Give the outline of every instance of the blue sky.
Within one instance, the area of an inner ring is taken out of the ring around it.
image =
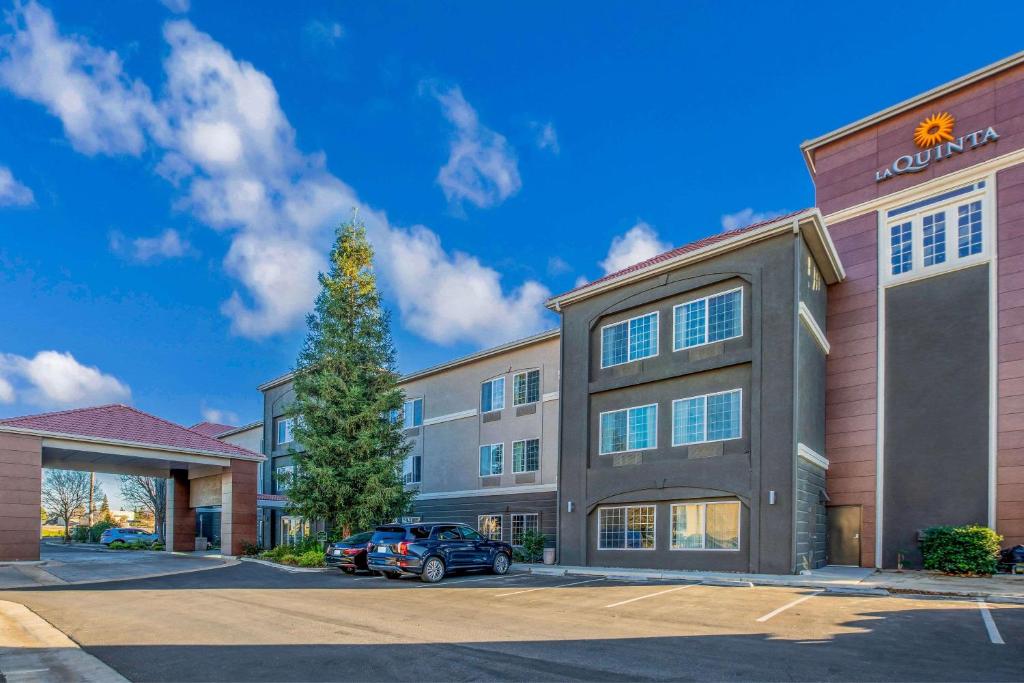
[[[381,283],[393,317],[400,367],[406,372],[557,324],[542,305],[544,298],[659,250],[767,215],[813,205],[812,186],[797,146],[804,141],[1022,49],[1017,3],[995,3],[966,15],[959,4],[938,2],[862,4],[854,15],[839,4],[604,3],[245,3],[156,1],[3,5],[0,50],[0,416],[119,400],[187,425],[210,417],[237,423],[260,417],[259,383],[288,370],[294,360],[333,228],[358,205],[378,252]]]

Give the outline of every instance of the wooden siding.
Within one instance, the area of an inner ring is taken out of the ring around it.
[[[875,503],[877,392],[877,222],[873,212],[829,227],[830,233],[849,276],[844,282],[829,287],[826,329],[831,348],[826,367],[826,457],[831,461],[826,480],[831,505],[862,505],[861,566],[873,566],[875,558]]]

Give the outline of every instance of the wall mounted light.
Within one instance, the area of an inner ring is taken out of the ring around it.
[[[776,491],[774,490],[770,490],[769,493],[768,497],[768,501],[769,505],[775,505],[776,503]]]

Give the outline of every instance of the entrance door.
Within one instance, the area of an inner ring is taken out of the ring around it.
[[[860,566],[860,549],[861,505],[841,505],[827,507],[828,526],[827,543],[828,563],[832,565]]]

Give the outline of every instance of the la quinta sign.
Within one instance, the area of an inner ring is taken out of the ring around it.
[[[932,164],[1000,139],[992,126],[955,138],[953,132],[955,121],[954,117],[947,113],[938,113],[925,118],[914,130],[914,142],[923,150],[912,155],[899,156],[889,167],[876,171],[875,178],[878,183],[898,175],[923,171]]]

